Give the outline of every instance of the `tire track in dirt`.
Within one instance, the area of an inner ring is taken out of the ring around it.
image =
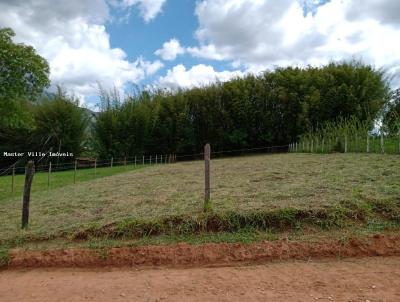
[[[61,301],[66,302],[101,301],[207,301],[283,301],[287,302],[304,301],[378,301],[396,302],[400,300],[400,257],[372,257],[359,259],[305,261],[290,261],[260,265],[248,266],[205,268],[156,268],[142,270],[133,268],[66,268],[14,269],[0,272],[0,301],[5,302],[23,301],[28,302],[46,302]]]

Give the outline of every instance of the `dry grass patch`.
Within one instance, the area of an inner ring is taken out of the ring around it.
[[[213,214],[220,218],[227,213],[242,216],[247,219],[256,213],[267,213],[278,211],[273,215],[286,215],[301,218],[302,213],[312,212],[310,216],[328,209],[334,209],[333,214],[341,217],[343,208],[352,210],[351,215],[360,211],[365,214],[389,205],[388,214],[393,216],[392,207],[398,208],[400,201],[400,156],[382,154],[274,154],[212,160],[211,166],[212,202]],[[165,219],[182,216],[192,218],[195,224],[198,216],[202,214],[203,190],[203,162],[198,161],[154,166],[142,170],[138,170],[55,189],[48,192],[33,192],[31,200],[31,214],[29,231],[20,232],[21,197],[8,199],[0,203],[0,240],[4,242],[18,238],[48,238],[71,234],[88,229],[99,229],[106,225],[128,221],[149,221],[156,225],[162,224]]]

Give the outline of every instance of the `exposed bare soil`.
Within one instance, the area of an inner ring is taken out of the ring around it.
[[[0,273],[0,300],[4,302],[15,301],[37,302],[62,301],[242,301],[382,301],[400,301],[400,257],[377,257],[372,258],[320,261],[283,262],[252,266],[205,268],[169,268],[140,270],[132,268],[104,268],[100,269],[64,268],[55,268],[28,270],[7,270]]]
[[[175,245],[153,246],[147,246],[131,248],[112,248],[108,250],[72,249],[37,251],[11,250],[9,268],[24,267],[87,267],[110,266],[133,266],[137,267],[158,266],[171,266],[175,267],[186,266],[227,266],[237,263],[263,263],[268,261],[294,259],[302,260],[323,258],[379,256],[400,256],[400,236],[392,236],[376,235],[376,236],[359,239],[352,239],[343,241],[337,240],[327,240],[315,242],[305,241],[290,241],[284,240],[247,244],[215,244],[191,245],[183,243]]]

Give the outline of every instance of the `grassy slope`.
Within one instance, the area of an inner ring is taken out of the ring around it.
[[[222,232],[237,221],[242,227],[257,221],[253,226],[258,227],[268,220],[267,227],[284,219],[295,219],[292,230],[298,229],[302,216],[309,211],[317,211],[334,210],[322,217],[305,217],[317,221],[327,219],[342,217],[343,211],[349,211],[354,218],[367,217],[369,227],[385,225],[394,222],[397,227],[399,221],[400,171],[400,156],[373,154],[332,154],[328,155],[306,154],[275,154],[213,160],[211,168],[213,213],[220,218],[229,213],[228,218],[223,223]],[[151,234],[153,230],[162,228],[162,217],[189,217],[190,223],[185,226],[180,220],[171,228],[189,236],[197,217],[202,217],[203,162],[198,161],[165,165],[153,166],[146,169],[133,171],[57,188],[49,191],[33,192],[31,200],[31,216],[29,231],[20,232],[21,200],[20,196],[3,200],[0,204],[0,242],[5,243],[15,241],[11,244],[40,238],[61,237],[65,238],[80,231],[90,229],[95,231],[115,222],[128,237],[137,231],[135,221],[146,221],[151,223],[143,234]],[[271,221],[270,214],[277,212]],[[186,226],[189,231],[182,230]]]
[[[127,166],[101,167],[96,169],[96,175],[93,168],[89,169],[78,169],[76,175],[76,181],[77,183],[94,179],[113,175],[141,168],[141,165],[133,166],[135,165],[127,165]],[[23,191],[25,175],[19,174],[15,176],[14,183],[14,195],[12,192],[12,176],[10,175],[0,177],[0,201],[11,198],[21,196]],[[74,170],[67,170],[69,171],[52,172],[50,179],[50,189],[58,188],[64,186],[73,184],[74,180]],[[46,191],[48,187],[48,172],[39,172],[35,174],[32,187],[32,192]]]

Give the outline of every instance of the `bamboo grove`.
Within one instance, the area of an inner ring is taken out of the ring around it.
[[[140,91],[121,100],[117,93],[101,90],[101,108],[93,128],[93,148],[99,156],[105,158],[127,156],[146,153],[168,153],[189,154],[199,152],[205,143],[210,143],[215,151],[288,144],[310,134],[310,130],[325,124],[323,132],[338,122],[350,119],[357,122],[357,128],[362,126],[365,131],[371,131],[374,127],[373,121],[379,117],[388,102],[389,90],[383,72],[357,62],[333,64],[322,67],[292,68],[281,68],[256,76],[250,75],[223,83],[217,83],[204,87],[175,91],[158,90],[152,91]],[[345,128],[350,132],[355,129]]]

